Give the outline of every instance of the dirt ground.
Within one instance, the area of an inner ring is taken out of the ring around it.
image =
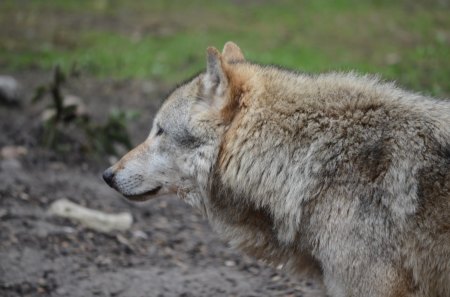
[[[37,71],[11,74],[23,85],[23,101],[20,107],[0,106],[0,148],[7,146],[24,146],[27,153],[15,158],[0,158],[0,296],[80,296],[289,296],[318,296],[315,281],[289,277],[282,270],[271,268],[232,249],[219,239],[203,218],[175,197],[158,198],[144,203],[132,203],[124,200],[101,180],[101,173],[108,165],[107,161],[93,159],[77,153],[57,154],[38,145],[40,118],[43,105],[30,105],[30,99],[35,87],[48,79],[49,74]],[[94,119],[102,120],[112,107],[141,110],[141,117],[129,126],[134,145],[144,139],[149,130],[152,118],[168,89],[148,81],[124,81],[102,80],[83,77],[70,83],[66,92],[82,97]],[[49,206],[54,200],[65,198],[87,207],[111,213],[131,211],[134,221],[131,230],[109,234],[99,233],[85,228],[73,221],[52,216],[47,211]]]

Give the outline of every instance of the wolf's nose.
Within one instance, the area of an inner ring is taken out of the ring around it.
[[[105,182],[111,187],[113,187],[114,172],[110,167],[104,171],[102,176]]]

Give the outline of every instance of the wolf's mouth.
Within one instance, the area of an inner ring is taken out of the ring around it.
[[[158,187],[143,193],[135,195],[124,195],[127,199],[135,201],[145,201],[149,199],[151,197],[148,197],[156,194],[161,190],[162,186],[158,186]]]

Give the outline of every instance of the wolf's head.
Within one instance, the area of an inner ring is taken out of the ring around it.
[[[243,88],[242,77],[237,77],[232,70],[236,65],[244,62],[244,57],[238,46],[231,42],[227,42],[224,47],[222,54],[216,49],[211,47],[207,49],[207,63],[206,72],[200,74],[171,93],[155,117],[151,131],[147,139],[127,154],[117,163],[103,173],[104,180],[112,187],[131,200],[146,200],[157,194],[176,193],[190,203],[195,204],[207,187],[208,177],[216,161],[218,149],[224,132],[234,116],[239,106]]]

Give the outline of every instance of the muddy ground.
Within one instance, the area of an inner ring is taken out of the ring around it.
[[[22,146],[27,149],[20,156],[0,158],[0,296],[80,296],[306,296],[318,296],[314,280],[289,278],[281,269],[273,269],[230,248],[216,236],[206,221],[189,207],[175,197],[158,198],[144,203],[127,202],[105,185],[101,178],[101,172],[109,165],[106,158],[96,159],[79,152],[57,153],[39,146],[40,117],[44,104],[32,105],[30,99],[35,87],[49,79],[49,73],[37,71],[28,71],[24,73],[11,73],[23,86],[21,107],[0,105],[0,149],[9,146]],[[102,80],[83,77],[69,83],[66,92],[80,96],[85,102],[92,117],[99,121],[104,120],[107,113],[112,107],[141,110],[141,117],[129,125],[134,145],[144,139],[149,130],[153,116],[168,89],[150,81],[124,81]],[[75,221],[50,216],[47,211],[52,202],[62,197],[90,208],[112,213],[127,211],[132,213],[134,223],[129,231],[104,234],[84,228]]]

